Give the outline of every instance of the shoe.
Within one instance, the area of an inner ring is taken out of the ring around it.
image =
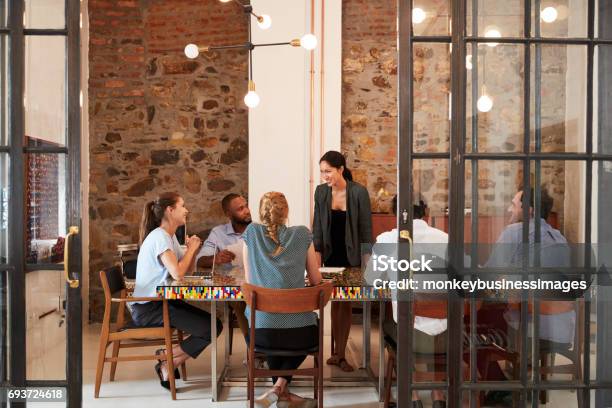
[[[175,368],[174,371],[174,375],[175,379],[180,379],[180,372],[178,368]],[[160,355],[165,352],[165,349],[157,349],[155,353],[156,356]],[[163,360],[158,359],[158,362],[161,364]]]
[[[278,399],[278,396],[274,390],[270,390],[260,396],[255,398],[254,403],[255,407],[258,408],[267,408],[271,406],[276,403],[277,403]]]
[[[163,379],[163,375],[161,369],[161,365],[162,365],[159,361],[155,366],[155,371],[158,376],[160,381],[160,385],[165,388],[169,390],[170,390],[170,384],[169,380],[165,380]]]
[[[446,408],[446,401],[442,400],[435,400],[434,402],[433,400],[432,408]]]

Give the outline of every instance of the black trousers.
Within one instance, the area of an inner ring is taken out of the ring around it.
[[[211,315],[207,312],[180,300],[170,300],[168,304],[170,323],[171,326],[191,335],[180,344],[181,349],[192,358],[196,358],[211,342]],[[163,315],[162,302],[154,301],[145,303],[135,303],[131,304],[131,312],[132,318],[136,326],[147,327],[163,326]],[[222,332],[222,323],[217,319],[217,336]]]
[[[283,350],[300,350],[313,348],[318,345],[318,326],[313,325],[303,327],[282,329],[260,328],[255,330],[256,346],[266,349]],[[293,356],[271,356],[265,355],[269,368],[273,370],[293,370],[298,368],[306,359],[307,355]],[[289,382],[291,382],[292,376],[282,376]],[[272,379],[273,383],[277,382],[278,377],[273,376]],[[249,343],[249,339],[247,335],[247,344]]]

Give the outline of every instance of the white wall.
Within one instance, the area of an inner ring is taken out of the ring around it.
[[[320,105],[320,48],[315,49],[315,97],[311,108],[310,53],[303,49],[286,46],[256,48],[253,55],[254,77],[257,92],[261,98],[260,106],[249,111],[249,205],[256,221],[258,219],[259,199],[266,191],[279,191],[284,193],[289,201],[290,211],[289,221],[291,225],[310,225],[311,192],[309,186],[311,176],[315,187],[319,182],[318,159],[323,151],[330,148],[338,149],[340,144],[341,56],[341,0],[327,0],[325,4],[325,58],[324,119],[325,141],[322,149],[320,145],[321,134]],[[288,3],[272,0],[252,0],[252,5],[256,14],[269,14],[273,20],[271,29],[264,31],[253,24],[253,43],[286,42],[310,32],[311,2],[305,0]],[[320,41],[321,0],[315,0],[315,32]],[[311,131],[311,112],[315,113],[314,121],[315,126]],[[311,132],[315,149],[311,155]],[[318,166],[311,167],[310,162]]]

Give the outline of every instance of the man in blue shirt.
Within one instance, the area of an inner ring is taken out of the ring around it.
[[[228,218],[230,222],[214,227],[211,231],[208,237],[204,243],[197,257],[198,266],[205,267],[211,267],[214,259],[215,265],[229,264],[235,259],[236,253],[227,248],[242,241],[242,235],[246,228],[252,222],[250,210],[249,210],[246,199],[240,195],[235,193],[230,193],[223,198],[221,203],[223,211]]]

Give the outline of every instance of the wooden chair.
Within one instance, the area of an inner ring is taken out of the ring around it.
[[[294,289],[274,289],[255,286],[247,283],[242,285],[242,293],[250,310],[251,319],[248,354],[248,384],[247,393],[250,407],[254,408],[254,378],[290,375],[304,375],[313,376],[314,382],[314,396],[318,401],[318,407],[323,407],[323,356],[324,308],[331,296],[333,288],[332,284],[328,282],[313,287]],[[310,312],[319,309],[318,346],[307,350],[270,350],[257,347],[255,338],[256,316],[257,311],[273,313],[293,313]],[[273,370],[256,368],[254,364],[255,353],[261,353],[266,355],[289,356],[309,355],[314,357],[314,367],[306,369],[286,370]]]
[[[100,339],[99,353],[96,372],[95,395],[98,399],[105,362],[111,362],[110,381],[114,381],[118,361],[167,360],[172,399],[176,400],[176,392],[172,350],[172,345],[182,341],[182,332],[177,330],[177,340],[173,341],[173,329],[170,324],[167,300],[160,297],[129,297],[120,266],[115,266],[110,268],[100,271],[100,279],[104,290],[105,300],[105,308]],[[126,303],[133,301],[153,301],[162,302],[163,318],[163,327],[136,327],[126,325],[125,318]],[[141,355],[119,356],[119,349],[126,348],[151,347],[156,345],[165,345],[166,351],[165,356],[151,355]],[[111,323],[111,309],[113,303],[118,303],[115,325]],[[106,351],[111,342],[113,344],[112,357],[106,357]],[[186,369],[184,363],[181,367],[183,379],[186,379]]]

